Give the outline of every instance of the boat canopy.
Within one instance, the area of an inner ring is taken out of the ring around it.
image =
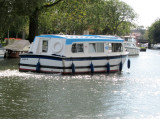
[[[4,47],[6,50],[19,51],[28,51],[29,50],[30,42],[27,40],[16,40],[10,45],[6,45],[8,46]]]

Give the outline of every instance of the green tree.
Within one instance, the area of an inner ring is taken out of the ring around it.
[[[105,22],[106,24],[105,18],[106,20],[105,15],[105,11],[104,13],[105,9],[105,5],[106,1],[103,0],[99,1],[101,0],[97,1],[92,4],[88,5],[87,14],[88,17],[87,18],[88,30],[89,28],[90,33],[95,34],[102,34],[103,30],[105,27]]]
[[[19,33],[22,37],[22,32],[26,32],[25,29],[27,28],[28,22],[28,18],[27,17],[15,15],[16,16],[13,16],[12,20],[13,20],[10,25],[9,30],[15,33],[14,37],[18,38]]]
[[[148,30],[149,29],[147,29],[144,34],[144,38],[149,41],[148,32],[149,34]]]
[[[0,0],[0,14],[1,12],[0,21],[0,34],[1,38],[6,37],[9,30],[10,31],[11,31],[15,33],[16,34],[17,34],[23,30],[25,26],[27,21],[26,17],[21,16],[17,15],[14,9],[14,1],[12,0]],[[16,36],[11,36],[14,37]]]
[[[29,38],[30,42],[32,42],[35,36],[38,35],[38,30],[39,16],[40,14],[43,10],[48,8],[54,6],[60,2],[64,0],[13,0],[15,1],[11,0],[10,1],[11,3],[9,4],[12,4],[12,12],[14,12],[18,15],[23,16],[28,16],[29,18]]]
[[[5,4],[6,8],[5,12],[7,13],[6,17],[5,17],[1,20],[0,18],[0,21],[5,21],[5,19],[4,18],[7,18],[9,25],[4,25],[6,26],[16,30],[14,31],[17,33],[25,27],[28,22],[29,26],[29,39],[32,43],[33,38],[34,40],[35,35],[47,33],[57,33],[62,32],[68,34],[83,34],[84,29],[85,30],[89,30],[91,34],[114,34],[121,35],[127,33],[132,25],[132,23],[131,23],[134,19],[136,15],[133,10],[132,8],[123,2],[121,2],[118,0],[6,0],[0,0],[0,4],[1,3]],[[22,18],[22,21],[18,21],[21,20]]]
[[[46,26],[45,29],[49,29],[46,31],[51,31],[51,29],[56,32],[56,33],[61,32],[68,34],[83,34],[83,30],[87,30],[97,23],[98,24],[95,20],[98,16],[96,17],[95,13],[93,13],[93,11],[101,0],[77,0],[79,1],[71,0],[65,0],[59,4],[55,7],[54,8],[50,8],[49,11],[45,12],[41,15],[40,22],[40,27]],[[47,23],[47,21],[52,21],[52,23]],[[51,28],[46,28],[50,25]],[[98,12],[101,10],[97,11]]]
[[[10,23],[10,18],[11,16],[9,10],[10,6],[8,1],[4,0],[0,0],[0,38],[3,38],[5,34],[5,31],[7,31],[9,27]]]
[[[125,21],[121,23],[118,28],[117,35],[118,35],[122,36],[130,34],[130,30],[133,26],[134,25],[130,22],[125,22]]]
[[[41,15],[40,21],[40,27],[46,26],[44,30],[49,29],[46,31],[51,31],[51,29],[56,32],[53,33],[55,33],[62,32],[68,34],[83,34],[84,30],[88,30],[93,34],[99,33],[103,31],[104,27],[104,20],[103,13],[104,9],[103,4],[104,6],[104,1],[102,0],[77,0],[79,1],[71,0],[65,0],[59,4],[55,7],[50,9],[49,11],[45,12]],[[52,23],[48,23],[47,21],[52,21]],[[51,28],[47,28],[48,26],[53,27]]]
[[[129,26],[124,26],[125,24],[122,23],[126,23],[132,23],[136,17],[136,13],[134,11],[129,5],[124,2],[117,0],[109,0],[106,2],[105,11],[105,16],[104,16],[106,19],[106,26],[104,30],[104,32],[109,33],[107,34],[112,34],[112,35],[116,34],[118,35],[119,26],[120,28],[122,25],[123,24],[124,28],[126,28]],[[130,25],[131,24],[126,24],[126,25]]]
[[[160,43],[160,19],[156,20],[148,29],[148,37],[150,42],[153,43]]]

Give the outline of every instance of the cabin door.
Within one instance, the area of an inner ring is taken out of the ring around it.
[[[47,55],[48,51],[49,53],[49,48],[50,38],[41,38],[40,41],[40,49],[39,47],[40,51],[40,54]]]

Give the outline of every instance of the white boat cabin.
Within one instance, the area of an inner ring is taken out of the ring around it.
[[[118,37],[110,36],[95,36],[89,35],[85,36],[71,35],[43,35],[35,37],[34,42],[33,42],[29,51],[31,53],[41,55],[55,55],[69,57],[80,57],[99,56],[103,56],[111,54],[118,54],[125,51],[123,44],[124,40]]]
[[[137,47],[136,43],[137,44],[136,38],[135,40],[134,36],[123,36],[125,37],[121,37],[125,40],[124,44],[126,49],[129,53],[129,55],[139,55],[140,49],[141,48]]]

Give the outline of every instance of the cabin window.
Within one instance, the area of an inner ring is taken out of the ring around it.
[[[43,40],[42,45],[42,52],[46,53],[47,51],[48,53],[48,41],[47,40]]]
[[[123,51],[123,47],[121,43],[112,43],[111,46],[112,52],[122,52]]]
[[[125,41],[128,41],[128,38],[125,38]]]
[[[89,52],[91,53],[95,53],[96,51],[96,44],[94,43],[89,43]]]
[[[79,44],[76,43],[72,45],[72,53],[84,52],[84,48],[82,43],[77,43]]]
[[[89,43],[89,53],[93,53],[98,52],[96,53],[104,52],[104,43]]]
[[[97,46],[97,52],[104,52],[104,43],[98,43],[96,44]]]

